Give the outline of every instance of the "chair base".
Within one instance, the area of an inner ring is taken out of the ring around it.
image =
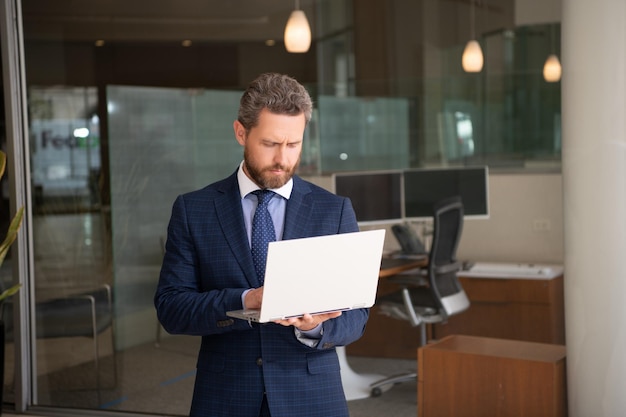
[[[341,346],[336,349],[340,365],[342,384],[344,389],[344,393],[347,401],[369,398],[371,395],[370,385],[384,378],[384,375],[374,374],[360,374],[355,372],[350,366],[348,362],[345,347]]]
[[[373,397],[377,397],[381,395],[385,390],[384,388],[389,385],[393,385],[398,383],[410,381],[417,379],[417,372],[412,372],[410,373],[396,374],[370,384],[371,394]]]

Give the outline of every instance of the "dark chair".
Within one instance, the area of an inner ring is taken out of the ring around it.
[[[432,243],[430,248],[428,268],[416,273],[390,277],[388,281],[401,285],[400,290],[378,298],[377,303],[381,313],[397,319],[406,320],[414,327],[420,327],[420,346],[427,344],[426,324],[446,322],[448,317],[463,312],[471,305],[457,277],[457,273],[461,268],[461,263],[456,258],[456,253],[462,232],[463,220],[463,206],[459,196],[440,201],[434,206]],[[414,372],[389,377],[371,384],[373,396],[380,395],[384,386],[410,380],[414,380],[418,375]]]
[[[114,360],[114,379],[116,380],[115,349],[113,325],[114,311],[113,313],[111,287],[105,284],[94,289],[75,294],[43,301],[37,302],[35,309],[37,338],[88,337],[92,339],[94,363],[96,376],[96,389],[100,392],[100,348],[98,335],[111,327],[111,343]],[[3,307],[2,312],[7,331],[7,340],[13,340],[13,307],[12,302],[8,300]]]

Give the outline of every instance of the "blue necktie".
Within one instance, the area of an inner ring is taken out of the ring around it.
[[[258,204],[253,218],[251,238],[251,248],[253,260],[256,272],[261,284],[264,282],[265,268],[269,242],[276,240],[275,230],[268,208],[268,203],[275,194],[274,192],[267,190],[257,190],[253,192],[258,197]]]

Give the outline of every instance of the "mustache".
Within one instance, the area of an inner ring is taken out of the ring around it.
[[[263,169],[266,171],[275,170],[289,171],[289,169],[285,166],[278,164],[273,166]]]

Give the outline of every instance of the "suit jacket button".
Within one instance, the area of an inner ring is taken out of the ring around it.
[[[229,319],[225,320],[221,320],[217,322],[217,327],[219,327],[221,328],[230,326],[234,324],[234,320],[232,319]]]
[[[256,359],[256,363],[258,366],[262,366],[263,365],[263,361],[261,357],[260,357]]]

